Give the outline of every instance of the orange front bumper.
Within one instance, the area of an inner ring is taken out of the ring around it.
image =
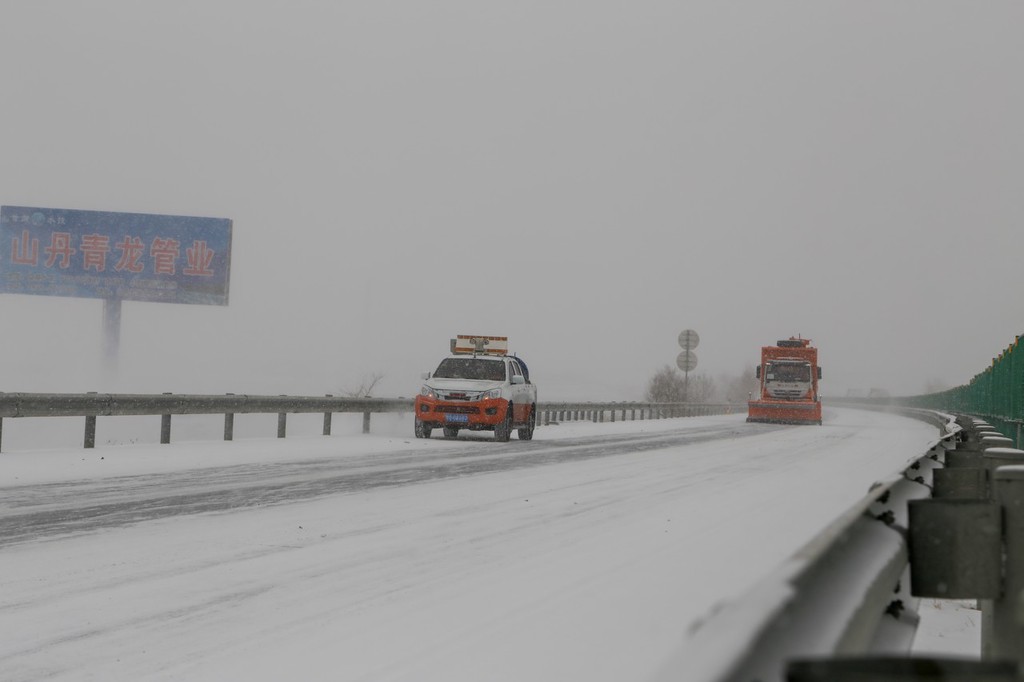
[[[822,418],[821,403],[813,401],[748,401],[748,422],[791,424],[822,424]]]
[[[420,395],[415,400],[415,416],[417,420],[427,423],[434,427],[446,426],[476,430],[489,430],[504,420],[509,401],[501,398],[488,399],[477,401],[455,401],[441,400]]]

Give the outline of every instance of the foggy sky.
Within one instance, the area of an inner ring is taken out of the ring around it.
[[[379,397],[412,396],[457,333],[504,335],[529,364],[543,399],[639,400],[651,375],[678,355],[677,334],[690,327],[701,334],[698,372],[732,375],[757,361],[760,346],[791,335],[810,337],[820,349],[826,395],[875,386],[905,395],[967,382],[1024,329],[1017,263],[1024,244],[1024,5],[1018,2],[551,2],[407,1],[251,3],[211,0],[164,3],[11,0],[0,5],[0,204],[230,218],[234,225],[229,307],[124,303],[118,375],[101,371],[101,301],[3,294],[3,391],[341,393],[380,373]]]

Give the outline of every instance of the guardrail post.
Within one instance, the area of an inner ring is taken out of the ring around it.
[[[2,450],[2,431],[3,419],[4,418],[0,417],[0,450]]]
[[[83,447],[87,449],[91,449],[95,447],[96,423],[96,416],[92,415],[85,416],[85,426]]]
[[[85,427],[83,448],[90,449],[95,448],[96,419],[96,415],[85,415]],[[96,395],[96,392],[88,392],[88,395]]]
[[[277,438],[285,438],[286,436],[287,413],[282,412],[278,414],[278,419]],[[281,397],[285,397],[283,394]]]
[[[994,471],[994,488],[997,502],[1001,505],[1003,518],[1003,587],[1001,597],[990,601],[991,611],[988,618],[983,618],[982,629],[982,657],[988,659],[1009,659],[1024,665],[1024,466],[1016,465],[1000,467]]]
[[[1007,437],[999,435],[984,435],[980,441],[980,449],[984,451],[984,450],[992,448],[1014,448],[1014,440]]]
[[[362,429],[362,433],[366,434],[370,432],[370,426],[371,412],[363,412]]]
[[[233,433],[234,413],[226,413],[224,416],[224,441],[233,441]],[[227,393],[228,396],[235,395],[232,393]]]
[[[160,444],[169,444],[171,437],[171,414],[163,414],[161,417],[161,427]],[[163,395],[172,395],[172,392],[164,392]]]
[[[323,429],[322,434],[325,436],[330,436],[332,428],[332,413],[328,411],[324,413],[323,422]],[[333,394],[327,394],[326,397],[333,397]]]
[[[988,447],[983,451],[981,464],[986,496],[991,500],[996,500],[994,477],[995,471],[1000,467],[1008,465],[1017,465],[1024,464],[1024,451],[1008,447]]]

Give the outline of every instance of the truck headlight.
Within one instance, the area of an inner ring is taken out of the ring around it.
[[[421,387],[420,394],[423,396],[433,398],[437,398],[437,395],[434,389],[426,385]]]
[[[501,397],[501,389],[493,389],[482,393],[481,398],[484,399],[496,399]]]

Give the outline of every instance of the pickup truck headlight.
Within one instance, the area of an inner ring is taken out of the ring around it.
[[[437,396],[436,391],[429,386],[425,385],[421,387],[420,394],[425,397],[436,398]]]
[[[500,398],[502,393],[501,389],[492,389],[481,394],[481,399],[495,399]]]

